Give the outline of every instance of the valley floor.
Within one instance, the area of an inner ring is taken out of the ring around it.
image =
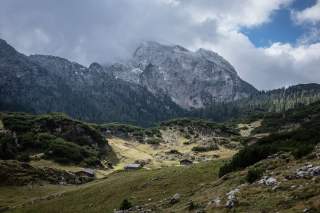
[[[114,173],[103,179],[81,186],[76,187],[60,186],[56,188],[53,186],[45,186],[20,190],[21,188],[0,187],[1,201],[10,204],[10,199],[5,194],[10,194],[15,197],[13,202],[17,202],[17,198],[28,201],[28,204],[23,207],[19,206],[11,212],[106,212],[111,212],[116,208],[118,208],[123,199],[126,198],[136,205],[142,205],[148,203],[148,205],[157,205],[163,201],[177,193],[182,195],[181,201],[184,203],[188,201],[188,197],[207,184],[211,182],[217,178],[217,172],[222,161],[211,162],[198,164],[190,167],[172,167],[150,170],[143,170],[127,172],[128,171],[121,171]],[[58,192],[63,192],[58,196],[47,196]],[[46,190],[52,187],[52,191]],[[184,209],[183,204],[180,208]]]
[[[220,147],[219,150],[211,151],[200,153],[196,153],[192,152],[192,148],[196,146],[196,144],[185,145],[182,143],[186,140],[184,138],[180,138],[171,143],[162,143],[158,145],[141,144],[141,143],[133,141],[128,141],[118,138],[107,139],[120,161],[115,167],[114,170],[119,170],[123,169],[126,164],[134,163],[136,161],[143,161],[148,164],[143,168],[152,169],[165,167],[172,166],[180,166],[179,156],[168,154],[169,150],[175,150],[183,155],[190,155],[192,154],[195,159],[201,159],[201,161],[193,161],[196,163],[207,160],[207,161],[218,157],[213,156],[219,156],[218,159],[225,159],[230,158],[238,151],[234,149],[227,149],[223,147]],[[180,160],[184,158],[181,156]]]
[[[295,174],[298,169],[307,165],[319,166],[319,159],[294,160],[290,155],[272,157],[257,164],[267,168],[265,175],[276,180],[275,186],[257,182],[250,184],[245,181],[247,170],[229,174],[219,179],[218,174],[219,167],[223,164],[224,160],[216,160],[185,167],[168,167],[150,170],[126,171],[118,171],[102,179],[80,186],[39,186],[31,188],[0,187],[1,203],[15,208],[8,212],[41,212],[45,213],[68,212],[112,212],[119,207],[123,199],[128,199],[134,206],[138,206],[142,209],[154,212],[194,212],[198,211],[207,212],[302,212],[320,212],[315,210],[320,208],[320,177],[286,179],[285,177]],[[229,198],[227,193],[234,190],[239,190],[235,194],[237,201],[232,211],[225,206]],[[172,202],[172,197],[176,194],[180,194],[177,202]],[[135,210],[131,212],[144,212]]]

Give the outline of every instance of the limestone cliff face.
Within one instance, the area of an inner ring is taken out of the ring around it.
[[[128,81],[139,84],[145,87],[154,94],[167,94],[176,103],[180,106],[186,109],[197,108],[202,108],[214,102],[227,102],[250,96],[258,91],[255,88],[241,79],[237,74],[232,65],[216,53],[204,49],[200,49],[196,52],[192,52],[178,45],[170,46],[160,44],[156,42],[144,42],[137,48],[132,57],[127,63],[121,64],[117,64],[107,67],[116,77]]]

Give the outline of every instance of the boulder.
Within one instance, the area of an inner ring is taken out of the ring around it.
[[[275,179],[277,178],[266,176],[264,176],[260,181],[259,179],[258,183],[261,184],[268,186],[272,186],[273,187],[279,184],[277,180]]]
[[[172,198],[171,196],[170,203],[171,204],[175,204],[179,202],[181,197],[182,196],[178,193],[176,193]]]
[[[294,175],[297,179],[300,178],[311,178],[316,176],[320,176],[320,166],[314,166],[311,164],[307,164],[309,165],[306,165],[296,170],[295,175]]]
[[[237,200],[236,194],[240,192],[240,189],[236,188],[237,189],[232,190],[225,195],[227,195],[227,199],[226,206],[228,208],[233,208],[238,202],[238,198]]]

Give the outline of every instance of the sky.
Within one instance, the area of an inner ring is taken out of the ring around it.
[[[320,0],[67,0],[1,0],[0,15],[0,38],[4,39],[19,51],[25,54],[47,54],[59,56],[88,66],[91,62],[108,63],[124,60],[130,57],[140,42],[151,40],[166,44],[177,44],[194,51],[200,48],[208,49],[216,52],[225,58],[234,66],[241,78],[252,84],[257,88],[267,90],[302,83],[320,82]]]

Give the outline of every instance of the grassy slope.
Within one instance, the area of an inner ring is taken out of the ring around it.
[[[2,186],[0,188],[0,207],[8,207],[12,208],[14,207],[21,208],[23,204],[24,205],[33,204],[31,203],[36,202],[41,199],[48,199],[48,197],[54,198],[52,197],[57,196],[67,191],[72,190],[78,188],[75,186],[70,186],[50,185],[46,185],[42,186],[36,185],[30,186],[32,185],[29,186],[22,186],[24,187],[18,186],[16,187],[12,186],[8,187]]]
[[[294,160],[293,158],[286,161],[279,159],[268,159],[256,164],[263,164],[267,169],[266,174],[277,178],[280,182],[280,187],[274,191],[270,187],[262,186],[256,183],[252,184],[247,184],[245,180],[247,169],[240,171],[230,173],[222,179],[218,179],[217,174],[222,161],[214,161],[206,163],[202,163],[189,167],[173,167],[151,170],[143,170],[132,172],[118,172],[113,174],[102,180],[79,187],[60,196],[50,200],[37,201],[32,205],[28,205],[22,209],[17,208],[12,212],[111,212],[118,207],[123,199],[127,198],[135,205],[147,204],[151,206],[158,206],[164,212],[186,212],[187,204],[191,199],[197,204],[203,208],[207,208],[207,212],[228,212],[224,206],[226,199],[226,193],[235,188],[240,187],[239,201],[234,212],[301,212],[307,207],[320,208],[320,178],[309,180],[300,179],[298,180],[284,180],[285,174],[292,174],[297,168],[309,163],[319,166],[319,159],[306,159]],[[181,201],[173,206],[163,205],[160,203],[165,199],[169,198],[176,193],[180,193],[182,197]],[[208,202],[219,197],[222,201],[222,206],[218,208],[207,206]],[[0,189],[0,194],[6,193],[5,189]],[[20,196],[21,191],[17,189],[16,195]],[[4,195],[2,201],[7,199]]]
[[[118,207],[123,199],[127,198],[135,205],[157,202],[161,200],[172,196],[176,193],[182,194],[182,204],[187,202],[189,197],[202,187],[207,184],[217,179],[218,169],[222,162],[220,161],[212,161],[214,162],[198,164],[190,167],[171,167],[154,170],[144,170],[129,172],[119,172],[111,175],[106,179],[94,182],[87,185],[87,187],[82,187],[75,191],[69,192],[55,199],[36,202],[34,205],[29,205],[22,209],[17,209],[12,212],[41,212],[45,213],[54,212],[111,212]],[[177,204],[176,208],[179,208],[179,204]]]
[[[252,213],[271,212],[288,213],[299,212],[303,212],[304,209],[310,209],[310,212],[320,212],[314,209],[320,209],[320,178],[308,179],[300,179],[286,180],[284,176],[294,174],[297,168],[300,168],[307,164],[319,165],[319,159],[312,159],[294,160],[292,156],[287,159],[272,158],[260,162],[254,165],[254,167],[262,167],[266,169],[263,175],[271,176],[277,179],[279,184],[276,189],[256,183],[250,184],[245,181],[248,169],[232,173],[223,178],[218,180],[209,186],[200,190],[190,198],[196,203],[206,206],[207,212],[228,212],[224,205],[226,202],[226,193],[236,188],[240,188],[240,192],[237,196],[238,202],[233,212],[248,212]],[[220,197],[222,206],[221,207],[207,206],[208,201],[216,199]]]
[[[232,157],[238,150],[227,149],[222,147],[218,150],[208,152],[198,153],[192,153],[192,148],[198,144],[194,143],[189,145],[184,145],[183,142],[187,140],[183,137],[176,139],[170,143],[162,143],[156,146],[151,145],[147,144],[142,144],[137,142],[131,141],[126,141],[120,138],[116,138],[108,139],[110,145],[113,149],[119,159],[119,163],[115,167],[116,170],[123,169],[124,165],[135,162],[137,160],[144,160],[149,162],[145,167],[154,169],[155,168],[180,165],[180,160],[175,158],[171,159],[161,159],[161,155],[162,157],[168,156],[167,152],[171,150],[176,150],[182,153],[187,153],[191,154],[195,156],[204,157],[211,160],[215,158],[214,155],[220,155],[219,159],[224,159]]]
[[[271,212],[283,212],[287,213],[298,212],[302,212],[306,208],[312,208],[315,210],[309,212],[319,212],[314,209],[320,208],[320,178],[312,179],[299,179],[287,180],[283,177],[294,173],[296,169],[301,167],[308,163],[315,165],[319,165],[319,159],[309,159],[295,160],[291,155],[287,158],[273,158],[262,161],[255,165],[256,166],[265,168],[265,175],[269,175],[277,179],[279,183],[278,188],[274,190],[270,187],[256,183],[250,184],[246,183],[245,178],[247,173],[247,169],[229,174],[228,176],[218,179],[217,175],[219,167],[222,165],[223,161],[214,161],[205,163],[201,163],[190,167],[170,167],[153,170],[144,170],[129,172],[120,172],[112,174],[108,178],[90,183],[86,185],[74,188],[62,195],[49,200],[36,201],[33,205],[28,205],[23,208],[18,208],[11,212],[39,212],[43,213],[70,212],[111,212],[118,207],[123,199],[127,198],[135,205],[146,205],[157,208],[157,212],[188,212],[188,203],[192,200],[198,209],[204,209],[208,212],[231,212],[224,206],[227,199],[226,193],[236,188],[240,188],[240,192],[237,196],[238,202],[235,208],[232,212],[248,212],[252,213]],[[1,199],[10,199],[16,189],[16,195],[20,200],[23,195],[26,195],[25,190],[11,188],[11,193],[8,198],[2,195]],[[181,201],[173,205],[169,205],[167,199],[176,193],[181,193]],[[221,205],[217,207],[213,205],[208,205],[208,202],[218,198],[221,200]],[[8,192],[0,188],[0,195]],[[34,194],[40,189],[36,189],[29,194]]]

